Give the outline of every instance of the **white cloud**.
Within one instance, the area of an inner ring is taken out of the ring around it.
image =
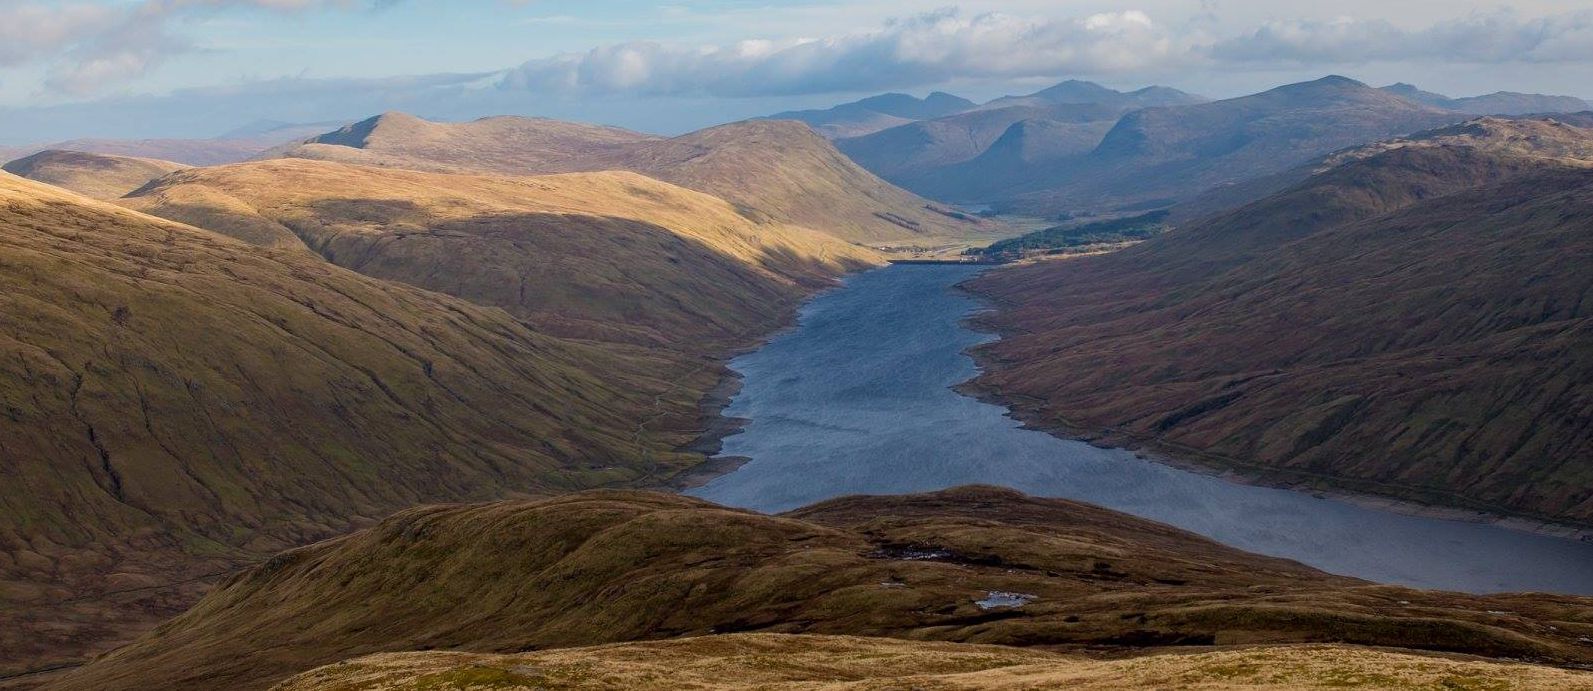
[[[1013,79],[1165,73],[1220,66],[1275,66],[1280,63],[1324,67],[1394,60],[1495,63],[1560,61],[1593,63],[1593,11],[1524,19],[1510,10],[1480,14],[1409,30],[1383,20],[1277,20],[1220,38],[1209,35],[1208,21],[1165,26],[1143,11],[1134,9],[1067,18],[1037,18],[991,13],[969,16],[952,9],[891,21],[879,30],[802,39],[747,41],[706,47],[642,41],[612,45],[530,61],[508,72],[500,85],[506,89],[555,93],[741,97],[862,91],[941,84],[950,80]]]
[[[353,0],[143,0],[135,3],[116,6],[83,2],[42,3],[28,2],[0,7],[0,66],[15,66],[30,63],[46,63],[50,68],[44,84],[52,90],[78,95],[90,93],[105,85],[144,74],[172,56],[192,50],[195,44],[168,31],[172,21],[186,13],[239,7],[288,12],[328,7],[353,7],[361,4]],[[389,0],[375,0],[373,6],[385,5]]]
[[[1208,53],[1216,59],[1239,62],[1359,63],[1381,60],[1436,60],[1484,63],[1521,62],[1593,62],[1593,12],[1580,12],[1527,19],[1507,10],[1436,23],[1420,29],[1403,29],[1386,21],[1346,18],[1324,21],[1272,21],[1250,32],[1213,44]]]
[[[503,88],[582,93],[631,93],[665,95],[760,96],[903,87],[940,82],[952,78],[1017,78],[1067,74],[1113,73],[1158,66],[1185,49],[1144,13],[1134,10],[1063,19],[1035,19],[995,13],[967,17],[952,9],[889,22],[882,30],[817,38],[738,42],[720,46],[698,47],[651,42],[632,42],[530,61],[507,73]]]

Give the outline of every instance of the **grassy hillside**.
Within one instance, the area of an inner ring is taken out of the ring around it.
[[[153,159],[135,158],[58,150],[48,150],[30,156],[12,161],[4,165],[4,170],[17,176],[61,187],[95,199],[108,200],[123,196],[166,174],[190,167],[183,164]]]
[[[775,517],[735,510],[676,495],[627,492],[582,493],[548,500],[414,509],[347,537],[288,552],[230,580],[183,616],[59,681],[53,688],[257,688],[326,663],[376,652],[419,650],[501,652],[737,632],[840,634],[1021,646],[1088,646],[1119,650],[1174,645],[1329,641],[1447,651],[1550,662],[1589,662],[1593,656],[1577,639],[1593,630],[1587,598],[1524,595],[1474,596],[1374,585],[1309,569],[1297,563],[1248,554],[1164,525],[1074,502],[1028,498],[1009,490],[973,487],[922,495],[843,498]],[[1017,607],[979,603],[1001,593],[1023,594]]]
[[[496,689],[742,689],[750,686],[771,690],[1020,689],[1058,688],[1112,691],[1129,688],[1229,689],[1545,689],[1568,690],[1593,688],[1593,673],[1533,665],[1438,657],[1351,646],[1310,645],[1249,647],[1213,652],[1185,652],[1105,660],[1021,648],[814,635],[732,634],[695,638],[501,655],[443,652],[386,653],[341,662],[298,675],[278,686],[281,691],[308,691],[331,688],[353,691],[395,691],[401,689],[462,689],[489,685]]]
[[[1593,132],[1553,122],[1492,119],[1344,153],[1307,180],[1278,194],[1111,255],[996,272],[973,283],[1004,307],[990,322],[1009,336],[982,351],[989,370],[979,385],[1014,399],[1023,418],[1118,443],[1134,444],[1284,482],[1335,487],[1582,524],[1593,524],[1593,417],[1587,381],[1593,380],[1593,314],[1593,231],[1585,221],[1593,211]]]
[[[550,333],[668,347],[699,355],[717,353],[762,335],[782,321],[802,298],[846,272],[877,262],[874,253],[811,230],[783,223],[750,221],[722,200],[630,173],[592,173],[520,178],[415,172],[300,160],[275,160],[187,172],[168,177],[124,203],[136,209],[248,239],[266,225],[303,243],[332,262],[374,277],[396,280],[502,308]]]
[[[655,137],[621,129],[538,118],[491,117],[463,123],[434,123],[408,114],[393,112],[370,118],[298,143],[285,145],[266,153],[265,157],[284,155],[297,158],[323,159],[361,164],[419,168],[449,172],[490,172],[515,175],[531,175],[586,170],[587,162]]]
[[[857,166],[804,124],[788,121],[750,121],[717,127],[666,140],[553,121],[506,117],[461,124],[431,123],[400,114],[388,114],[359,124],[346,136],[335,133],[276,153],[283,157],[320,159],[367,165],[447,172],[481,172],[512,175],[610,170],[629,170],[733,202],[748,218],[801,225],[854,242],[873,243],[996,233],[1002,230],[976,220],[961,220],[933,211],[929,202],[888,184]]]
[[[692,365],[660,351],[572,343],[536,333],[505,312],[347,271],[305,253],[268,250],[82,197],[0,173],[0,446],[7,461],[0,494],[0,674],[78,655],[141,629],[193,598],[196,579],[287,547],[335,535],[419,502],[514,496],[665,477],[698,459],[671,451],[696,434],[693,416],[655,418],[663,410],[693,411],[696,400],[660,377]]]

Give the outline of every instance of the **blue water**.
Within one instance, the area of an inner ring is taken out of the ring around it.
[[[1020,427],[1003,409],[956,393],[949,387],[974,377],[977,368],[963,350],[990,338],[965,328],[961,321],[981,305],[953,286],[979,269],[959,266],[896,266],[853,276],[843,288],[819,296],[802,309],[799,326],[731,364],[745,383],[725,414],[750,420],[744,431],[725,439],[723,454],[751,458],[744,466],[691,492],[708,500],[773,513],[842,495],[908,493],[973,483],[1004,485],[1035,495],[1086,501],[1177,526],[1250,551],[1294,559],[1327,571],[1376,581],[1471,592],[1534,591],[1593,594],[1593,543],[1536,535],[1485,524],[1409,516],[1285,490],[1242,485],[1144,460],[1127,451],[1099,448]]]

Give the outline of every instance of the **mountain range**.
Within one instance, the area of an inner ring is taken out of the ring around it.
[[[1463,100],[1332,77],[1216,102],[1158,86],[1124,93],[1078,80],[980,105],[947,94],[886,96],[670,136],[518,116],[445,124],[396,112],[312,131],[267,121],[215,139],[67,146],[29,153],[0,172],[0,606],[0,686],[61,688],[533,688],[605,682],[615,688],[853,683],[865,688],[1378,683],[1494,688],[1524,680],[1554,688],[1590,685],[1590,599],[1540,594],[1469,595],[1374,584],[1222,545],[1174,527],[1081,503],[980,486],[890,497],[845,497],[771,516],[661,492],[702,481],[732,378],[725,362],[794,322],[802,301],[913,246],[998,241],[1019,227],[951,206],[945,199],[1049,218],[1046,233],[1113,233],[1116,252],[995,267],[964,285],[990,302],[976,320],[1002,337],[975,348],[981,374],[968,387],[1032,426],[1277,486],[1374,496],[1573,527],[1593,527],[1593,388],[1593,113],[1475,117],[1470,111],[1582,107],[1574,99],[1505,93]]]
[[[941,92],[934,92],[921,99],[906,94],[894,93],[883,94],[820,110],[788,111],[769,116],[769,119],[802,121],[827,138],[836,139],[862,135],[914,121],[949,116],[975,108],[977,104],[966,99]]]
[[[264,121],[240,127],[216,137],[187,139],[77,139],[40,145],[0,147],[0,159],[8,161],[45,151],[68,151],[136,158],[167,160],[187,165],[201,166],[218,165],[246,160],[269,148],[324,132],[342,123],[288,123]]]
[[[1287,170],[1335,150],[1459,121],[1476,114],[1510,114],[1585,111],[1589,106],[1578,98],[1504,92],[1469,98],[1448,98],[1401,83],[1377,90],[1344,77],[1332,77],[1243,97],[1211,101],[1162,86],[1123,93],[1090,82],[1067,81],[1032,95],[1007,97],[958,112],[837,139],[837,147],[866,168],[903,187],[940,201],[994,206],[1008,212],[1048,217],[1116,208],[1125,211],[1171,205],[1219,188],[1243,189],[1248,180]]]

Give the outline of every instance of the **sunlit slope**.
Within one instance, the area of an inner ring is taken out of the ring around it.
[[[124,203],[134,208],[244,238],[254,237],[264,225],[295,237],[328,260],[372,276],[401,281],[503,309],[560,334],[670,346],[708,354],[767,332],[784,320],[798,300],[842,274],[878,262],[875,253],[809,229],[784,223],[751,221],[723,200],[631,173],[605,172],[518,178],[380,169],[306,160],[275,160],[186,172],[168,177]]]
[[[58,150],[47,150],[4,164],[4,170],[21,177],[58,186],[97,199],[113,199],[125,195],[166,174],[190,167],[183,164],[160,160]]]
[[[638,421],[656,415],[660,406],[687,407],[657,375],[689,365],[638,349],[579,345],[538,334],[500,310],[359,275],[300,252],[270,251],[0,173],[0,434],[5,480],[0,485],[0,643],[8,673],[143,626],[139,604],[94,610],[103,592],[151,589],[158,609],[175,604],[156,587],[207,574],[282,548],[330,536],[419,502],[499,497],[578,488],[671,472],[694,461],[669,450],[690,438],[690,420],[662,419],[639,433]]]
[[[616,135],[610,130],[545,120],[505,117],[455,124],[433,123],[402,114],[388,114],[353,125],[362,137],[326,136],[276,151],[273,155],[445,172],[483,172],[512,175],[625,169],[716,196],[737,205],[750,218],[801,225],[854,242],[870,243],[1000,232],[994,224],[940,214],[932,203],[893,186],[856,165],[806,125],[792,121],[745,121],[666,139]],[[542,143],[552,132],[561,133],[554,155]]]
[[[759,634],[730,634],[672,640],[499,655],[447,652],[385,653],[337,663],[295,676],[274,688],[284,691],[315,691],[332,688],[348,691],[380,691],[487,686],[496,689],[701,689],[848,690],[945,689],[976,690],[1057,688],[1114,691],[1130,688],[1228,689],[1426,689],[1463,688],[1562,691],[1593,688],[1593,673],[1535,665],[1448,658],[1342,645],[1263,646],[1208,652],[1167,653],[1116,660],[1100,660],[1023,648],[838,636]]]
[[[451,171],[483,171],[519,175],[549,174],[584,168],[585,161],[611,154],[627,146],[657,138],[623,129],[536,118],[505,116],[484,118],[466,123],[439,123],[392,111],[301,142],[285,145],[264,153],[263,157],[286,156]]]
[[[983,351],[991,368],[980,384],[1013,399],[1026,419],[1277,479],[1585,524],[1593,521],[1593,351],[1587,347],[1593,332],[1593,224],[1593,131],[1554,122],[1489,119],[1343,153],[1297,185],[1244,207],[1197,222],[1117,254],[991,273],[973,284],[1003,307],[990,321],[1009,335]]]

